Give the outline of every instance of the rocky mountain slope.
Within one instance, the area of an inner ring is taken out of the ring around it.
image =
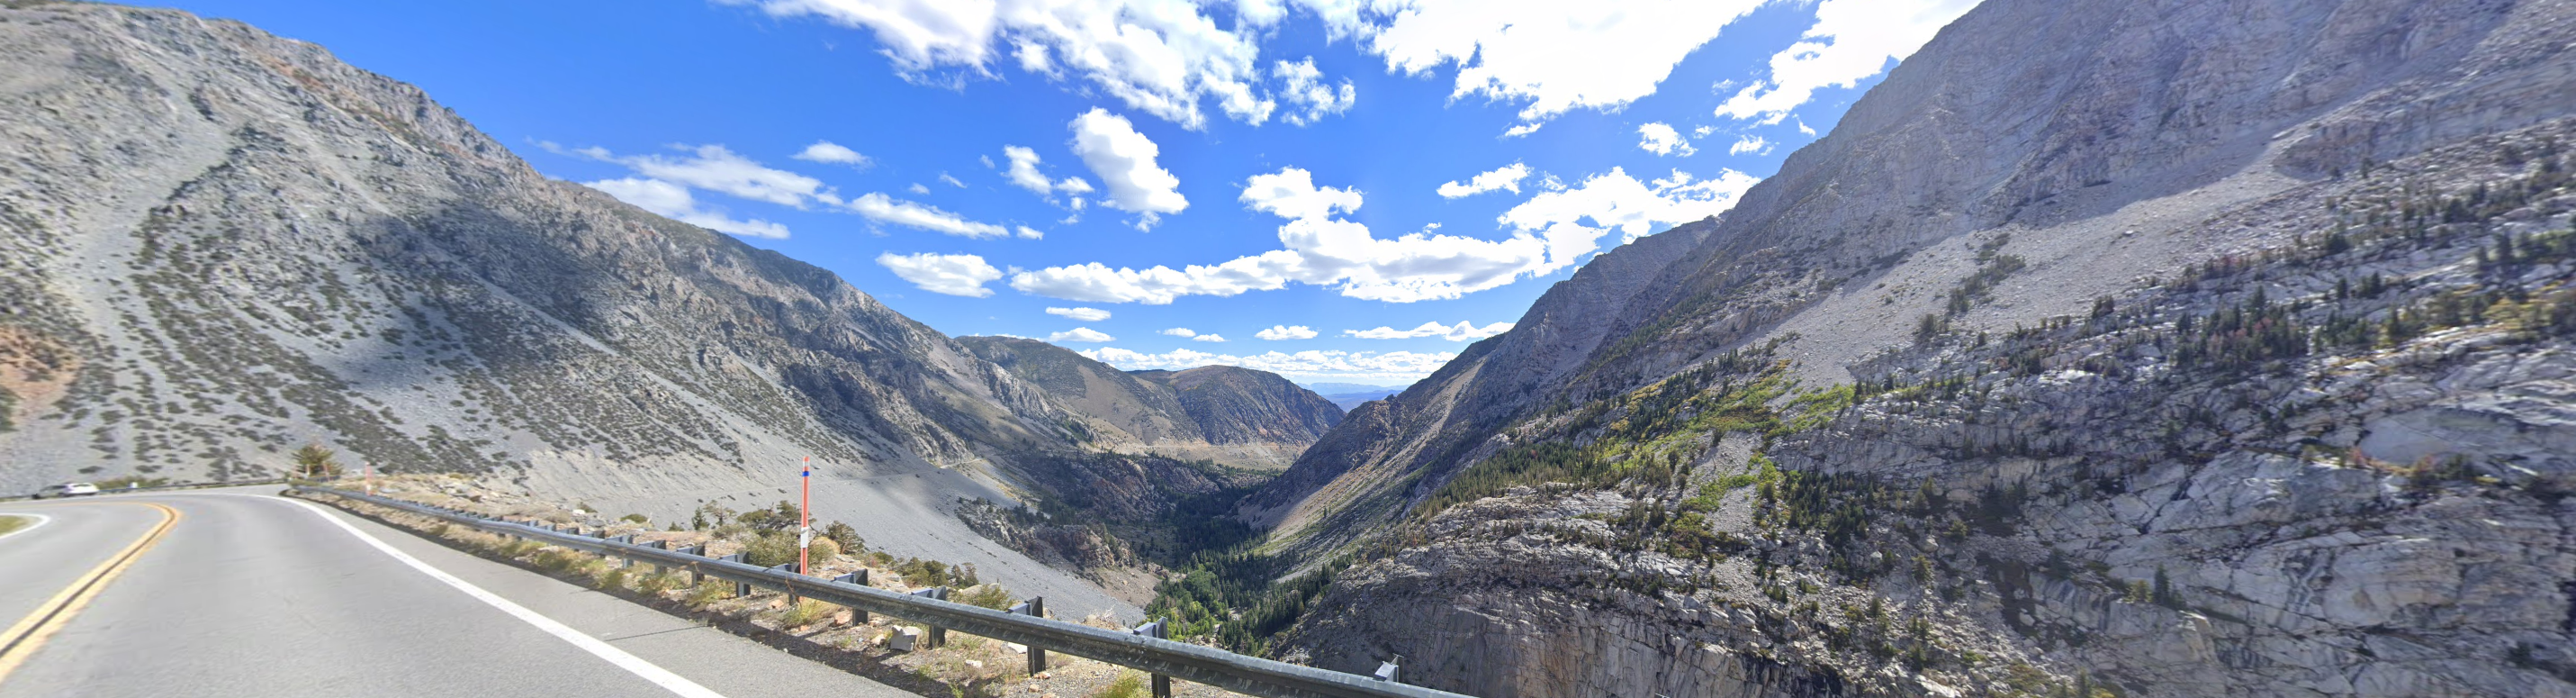
[[[1401,653],[1425,684],[1489,696],[1572,695],[2576,695],[2576,401],[2576,237],[2567,169],[2576,163],[2576,2],[2061,2],[1989,0],[1943,31],[1720,221],[1693,224],[1608,252],[1547,293],[1518,324],[1392,400],[1362,406],[1240,511],[1271,531],[1259,571],[1293,576],[1264,593],[1207,599],[1282,655],[1349,670]]]
[[[801,457],[815,457],[817,513],[861,526],[870,542],[895,554],[977,563],[991,580],[1048,597],[1064,612],[1137,614],[1136,607],[973,532],[953,514],[960,497],[1010,503],[1070,477],[1047,469],[1085,452],[1080,412],[825,271],[708,231],[649,214],[585,187],[546,178],[414,87],[343,64],[320,47],[174,11],[17,1],[0,7],[0,411],[0,491],[29,491],[45,483],[139,473],[188,480],[272,477],[298,445],[319,441],[381,469],[477,473],[488,485],[679,521],[703,501],[750,509],[788,498]],[[1142,471],[1103,471],[1129,490],[1153,491]]]
[[[1113,451],[1153,453],[1186,460],[1201,459],[1242,467],[1281,469],[1341,419],[1342,411],[1327,400],[1272,373],[1229,366],[1208,366],[1179,371],[1124,372],[1061,347],[1028,338],[970,336],[956,340],[980,357],[1003,367],[1023,381],[1040,386],[1054,403],[1088,420],[1082,437],[1089,446]]]

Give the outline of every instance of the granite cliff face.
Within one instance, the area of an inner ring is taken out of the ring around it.
[[[1036,340],[1007,337],[962,337],[957,340],[977,355],[1044,389],[1053,403],[1089,420],[1083,437],[1091,447],[1124,452],[1147,452],[1183,459],[1203,459],[1234,466],[1274,470],[1284,468],[1343,416],[1337,405],[1273,373],[1228,366],[1208,366],[1179,371],[1124,372],[1064,348]]]
[[[2576,696],[2576,418],[2575,206],[2576,2],[2051,2],[1990,0],[1942,32],[1721,220],[1690,225],[1611,251],[1547,293],[1520,322],[1394,399],[1361,407],[1239,511],[1265,527],[1293,580],[1255,606],[1305,609],[1269,646],[1328,668],[1355,670],[1400,653],[1421,683],[1482,695],[1733,695]]]

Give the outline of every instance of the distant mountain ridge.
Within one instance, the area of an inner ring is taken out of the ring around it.
[[[1342,417],[1342,411],[1327,400],[1275,374],[1231,366],[1207,366],[1178,371],[1122,371],[1059,346],[1032,339],[993,336],[958,337],[975,354],[1042,388],[1060,405],[1081,415],[1091,424],[1086,439],[1090,444],[1113,451],[1141,451],[1187,459],[1203,459],[1269,470],[1283,469]]]

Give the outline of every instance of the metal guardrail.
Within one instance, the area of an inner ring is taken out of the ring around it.
[[[774,591],[969,634],[1072,655],[1266,698],[1464,698],[1468,696],[1363,676],[1247,656],[1191,644],[900,593],[736,561],[559,531],[545,527],[486,518],[475,514],[331,488],[298,485],[296,491],[330,495],[445,520],[487,532],[522,537],[564,547],[623,558]]]

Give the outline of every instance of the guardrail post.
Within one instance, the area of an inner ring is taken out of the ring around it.
[[[856,572],[845,574],[835,578],[831,581],[863,587],[869,586],[869,575],[867,570],[863,569]],[[869,621],[869,614],[866,610],[853,607],[853,625],[864,624]]]
[[[925,639],[925,649],[934,649],[944,646],[946,628],[933,625],[924,624],[928,627]],[[909,595],[942,601],[947,601],[948,591],[947,587],[933,587],[912,592]]]
[[[706,557],[705,545],[701,544],[681,548],[676,552],[701,557]],[[703,582],[703,575],[696,571],[693,564],[689,572],[688,585],[693,587]]]
[[[1043,596],[1032,598],[1012,607],[1009,613],[1044,618]],[[1027,648],[1029,674],[1033,676],[1046,670],[1046,656],[1045,649],[1031,645]]]
[[[751,593],[751,585],[744,582],[736,582],[736,598],[747,598]],[[719,558],[721,561],[747,563],[747,553],[737,553]]]
[[[1163,621],[1157,620],[1138,626],[1131,631],[1132,634],[1159,639],[1168,639],[1168,629]],[[1156,672],[1151,678],[1151,698],[1171,698],[1170,677]]]
[[[801,575],[803,571],[799,563],[793,561],[770,567],[774,570],[779,570]],[[796,587],[791,583],[788,588],[787,595],[789,605],[793,607],[801,602],[801,595],[796,591]]]

